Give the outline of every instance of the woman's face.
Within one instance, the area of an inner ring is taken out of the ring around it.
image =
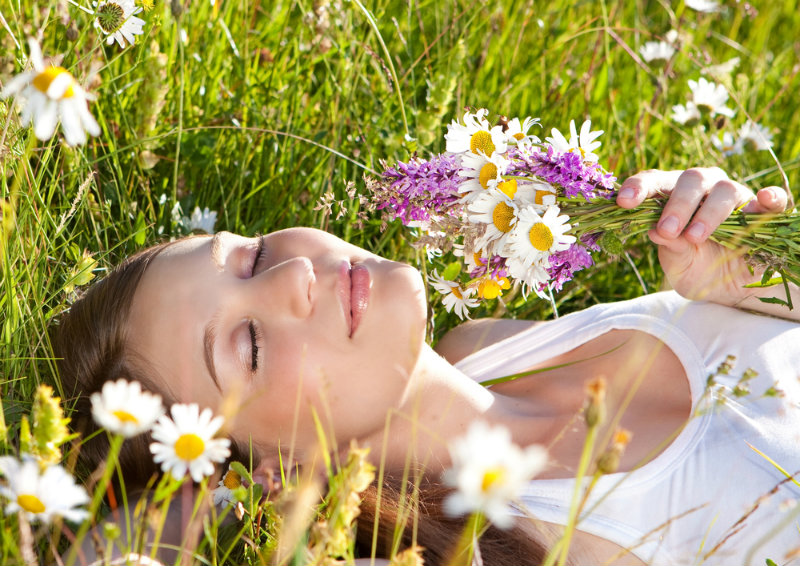
[[[129,343],[137,354],[154,367],[164,386],[181,402],[195,402],[224,413],[229,420],[229,433],[245,443],[251,435],[255,446],[287,448],[293,441],[300,452],[318,440],[311,412],[315,410],[325,431],[333,430],[341,447],[351,438],[362,438],[383,429],[387,410],[400,404],[424,340],[426,305],[422,280],[415,268],[381,258],[319,230],[300,228],[279,231],[260,238],[246,238],[223,232],[211,237],[182,240],[163,250],[150,265],[136,293],[132,309]]]

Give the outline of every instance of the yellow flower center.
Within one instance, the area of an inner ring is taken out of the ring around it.
[[[476,252],[474,253],[473,254],[473,260],[476,265],[483,265],[484,262],[482,257],[482,253],[480,252]]]
[[[491,279],[488,279],[480,283],[479,289],[479,293],[482,298],[487,299],[494,299],[501,295],[502,295],[501,286],[495,281]]]
[[[534,199],[536,205],[544,205],[544,200],[548,195],[552,195],[553,193],[549,191],[544,190],[540,190],[536,189]]]
[[[198,435],[191,433],[181,435],[175,443],[175,452],[179,459],[190,461],[195,459],[203,453],[205,448],[204,442]]]
[[[503,467],[497,466],[498,467],[489,468],[484,472],[481,484],[481,488],[482,492],[486,493],[493,489],[496,485],[504,482],[506,475],[506,471]]]
[[[511,224],[515,216],[515,213],[513,208],[504,202],[499,202],[495,207],[493,211],[492,218],[494,226],[501,232],[506,233],[511,230]]]
[[[505,181],[498,183],[498,189],[505,194],[510,198],[513,199],[517,191],[518,185],[516,179],[512,179]]]
[[[67,70],[59,66],[51,66],[35,76],[32,82],[33,86],[42,93],[46,94],[52,83],[57,77],[63,74],[70,74]],[[71,98],[75,94],[71,83],[64,92],[61,98]]]
[[[484,189],[488,188],[489,181],[497,177],[498,169],[494,163],[488,162],[481,169],[479,173],[479,181],[481,185]]]
[[[490,156],[494,153],[495,147],[490,132],[483,130],[479,130],[472,135],[470,141],[470,150],[477,155],[479,150],[483,152],[485,155]]]
[[[22,494],[17,497],[17,504],[23,509],[31,513],[38,514],[43,512],[47,509],[40,499],[34,495],[26,494]]]
[[[116,410],[111,413],[121,422],[130,422],[134,424],[138,424],[139,420],[133,415],[123,410]]]
[[[238,488],[242,485],[241,481],[241,477],[236,471],[232,470],[228,470],[228,471],[223,479],[223,485],[227,488],[231,490]]]
[[[525,136],[523,133],[520,132],[513,134],[513,136],[517,141],[522,140]]]
[[[455,297],[459,299],[463,299],[463,296],[459,288],[460,287],[452,287],[450,291]]]
[[[552,232],[548,226],[543,222],[538,222],[532,226],[529,232],[529,239],[533,247],[540,251],[546,251],[550,249],[554,242],[554,237]]]

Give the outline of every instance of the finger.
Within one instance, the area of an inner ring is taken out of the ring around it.
[[[788,203],[788,197],[786,192],[783,188],[775,186],[761,188],[756,194],[756,198],[752,199],[748,203],[743,209],[744,212],[751,213],[775,213],[784,211]]]
[[[625,208],[634,208],[640,205],[645,199],[662,194],[668,194],[674,186],[682,171],[645,170],[638,173],[628,178],[622,183],[618,192],[616,201],[619,206]]]
[[[705,241],[708,237],[735,209],[753,195],[749,190],[735,182],[728,180],[721,180],[712,187],[707,196],[694,215],[684,233],[685,238],[691,243],[699,244]]]
[[[704,198],[717,183],[730,183],[735,186],[736,184],[729,180],[724,172],[717,168],[692,168],[682,172],[678,178],[657,224],[656,229],[661,236],[667,238],[675,238],[680,235]],[[740,202],[746,202],[745,198]]]
[[[659,246],[659,253],[662,253],[662,249],[676,256],[686,254],[694,245],[682,237],[676,238],[666,238],[660,235],[656,229],[648,230],[648,236],[653,243]]]

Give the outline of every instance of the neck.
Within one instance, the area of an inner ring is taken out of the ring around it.
[[[443,469],[450,464],[448,445],[453,438],[463,435],[472,421],[479,419],[495,425],[499,424],[509,427],[515,440],[522,445],[544,441],[537,419],[544,417],[544,410],[529,399],[500,395],[472,380],[441,357],[425,344],[399,407],[390,415],[387,427],[375,433],[367,442],[374,447],[384,447],[382,453],[374,452],[373,459],[388,470],[402,470],[410,461],[432,470]]]

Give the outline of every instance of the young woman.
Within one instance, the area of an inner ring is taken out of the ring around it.
[[[741,204],[750,212],[781,211],[786,205],[786,193],[774,186],[752,193],[717,169],[693,169],[682,172],[647,171],[627,179],[619,191],[618,204],[631,209],[656,192],[671,195],[650,238],[659,246],[659,258],[674,291],[616,304],[601,305],[545,323],[491,319],[461,325],[439,341],[438,353],[425,343],[426,305],[423,281],[415,268],[383,259],[318,230],[296,228],[252,239],[225,233],[164,244],[136,255],[87,292],[62,319],[55,341],[65,390],[85,399],[110,379],[137,379],[170,402],[195,402],[227,415],[227,433],[241,447],[253,446],[264,469],[278,469],[280,447],[283,462],[301,462],[317,447],[316,411],[340,448],[355,439],[380,459],[390,475],[410,462],[424,467],[433,480],[449,462],[447,441],[462,434],[476,418],[508,427],[518,445],[543,444],[549,448],[550,468],[531,483],[520,504],[520,529],[496,536],[519,543],[482,547],[485,563],[536,563],[564,523],[585,431],[574,424],[584,402],[586,382],[601,375],[608,382],[607,413],[633,434],[616,472],[601,479],[587,508],[593,511],[581,522],[570,553],[574,562],[656,563],[660,564],[782,562],[800,543],[788,501],[797,498],[797,490],[754,446],[792,473],[800,468],[800,453],[791,446],[799,429],[800,327],[795,322],[748,313],[730,306],[797,320],[797,312],[758,301],[758,296],[781,296],[782,288],[749,289],[742,286],[757,279],[739,255],[707,240],[716,226]],[[126,444],[120,461],[128,484],[144,484],[155,473],[145,436]],[[418,531],[434,562],[458,532],[456,524],[423,516]],[[555,368],[532,377],[485,388],[476,381],[536,368]],[[731,354],[739,358],[734,372],[707,388],[709,375]],[[750,397],[725,396],[748,367],[759,373],[748,382]],[[103,434],[82,450],[90,465],[104,457]],[[372,523],[362,526],[370,542]],[[760,396],[771,387],[781,395]]]

